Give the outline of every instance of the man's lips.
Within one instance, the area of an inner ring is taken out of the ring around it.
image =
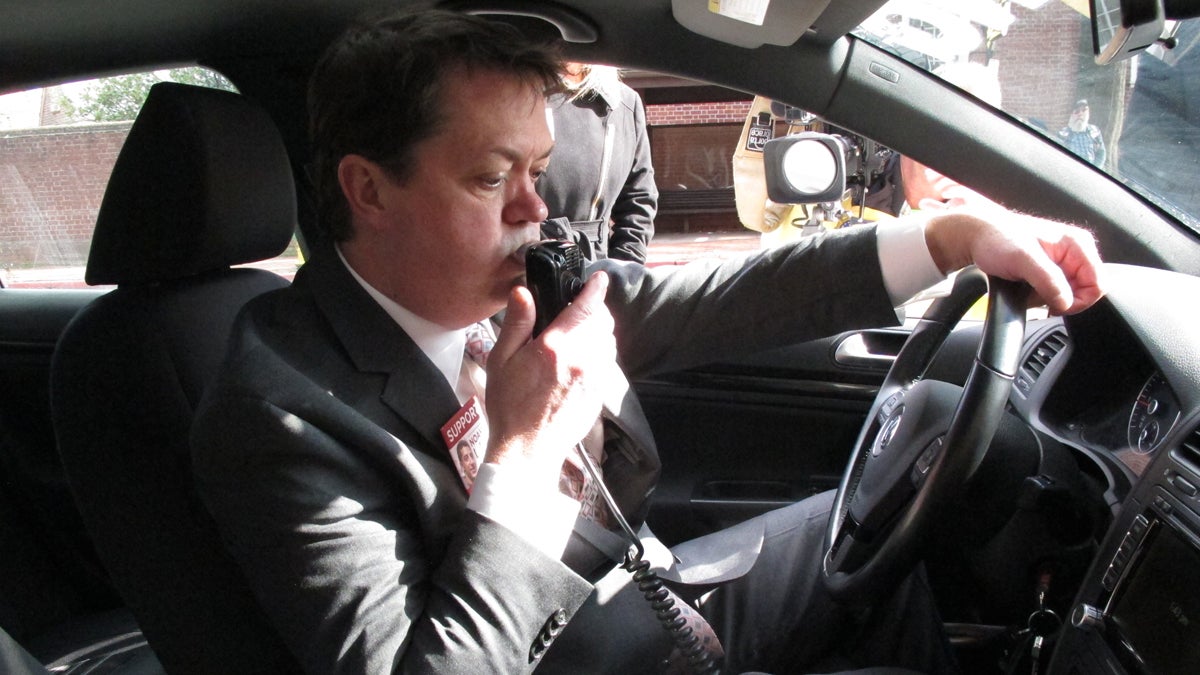
[[[533,240],[525,243],[518,247],[510,257],[524,268],[525,264],[526,254],[531,247],[537,244],[541,240]]]

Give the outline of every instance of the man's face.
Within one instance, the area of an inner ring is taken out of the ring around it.
[[[475,474],[477,470],[474,454],[470,446],[463,445],[460,449],[460,462],[464,472],[471,476]]]
[[[386,278],[379,289],[410,310],[447,328],[458,328],[491,316],[505,306],[510,288],[523,281],[524,263],[517,250],[524,244],[540,239],[540,223],[547,217],[547,209],[535,191],[535,181],[545,171],[553,143],[548,129],[542,95],[512,75],[490,71],[448,71],[440,100],[443,117],[437,134],[417,145],[412,173],[403,181],[389,180],[380,193],[386,208],[381,231],[384,244],[369,255],[386,257]]]
[[[1081,128],[1089,123],[1090,114],[1090,110],[1088,106],[1078,106],[1072,112],[1070,118],[1069,123],[1072,128]]]

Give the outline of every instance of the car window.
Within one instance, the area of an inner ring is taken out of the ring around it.
[[[190,67],[131,73],[0,95],[0,283],[6,288],[85,288],[84,274],[93,228],[111,171],[126,136],[152,84],[165,80],[235,91],[234,86],[217,72],[204,68]],[[288,277],[295,271],[299,251],[294,241],[280,257],[264,264]]]
[[[858,28],[854,33],[924,68],[1009,114],[1122,182],[1193,229],[1200,232],[1200,189],[1195,178],[1200,168],[1200,57],[1200,23],[1165,21],[1163,40],[1127,59],[1099,65],[1087,0],[1022,0],[949,3],[935,0],[891,0]],[[964,63],[977,65],[976,76],[967,80],[956,76]],[[986,79],[988,95],[972,89]]]
[[[654,236],[650,242],[647,261],[648,266],[679,265],[697,259],[730,257],[759,247],[758,234],[743,228],[737,220],[731,159],[751,101],[748,95],[732,96],[733,92],[722,92],[715,96],[662,101],[662,91],[640,84],[668,79],[677,85],[667,88],[674,93],[685,88],[681,79],[639,71],[626,78],[646,99],[647,130],[656,185],[659,193]]]
[[[659,198],[654,235],[648,248],[647,266],[681,265],[698,260],[724,259],[775,246],[820,231],[888,220],[908,211],[898,184],[898,155],[875,141],[833,126],[804,110],[773,108],[769,99],[699,86],[692,95],[680,92],[697,83],[645,71],[626,72],[625,78],[646,101],[647,129]],[[848,156],[864,157],[841,202],[799,205],[779,205],[767,201],[761,149],[766,140],[805,131],[834,134],[846,144]],[[931,302],[928,294],[907,305],[904,313],[910,322],[921,318]],[[981,322],[987,306],[983,299],[965,318]],[[654,83],[671,82],[665,89],[655,89]],[[1044,315],[1044,310],[1034,310],[1033,316]]]

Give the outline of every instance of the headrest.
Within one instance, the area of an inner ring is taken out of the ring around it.
[[[289,244],[297,219],[295,186],[287,154],[278,130],[265,111],[236,93],[163,81],[154,85],[127,137],[112,171],[97,219],[85,275],[87,284],[123,284],[175,279],[278,256]]]

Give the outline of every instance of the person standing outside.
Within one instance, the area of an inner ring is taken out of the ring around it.
[[[1058,131],[1058,140],[1073,152],[1098,167],[1103,167],[1106,159],[1106,150],[1100,129],[1095,125],[1090,123],[1090,107],[1087,99],[1080,99],[1075,103],[1069,117],[1067,125]]]
[[[658,200],[643,100],[632,88],[620,81],[618,69],[608,66],[567,61],[562,79],[566,90],[549,98],[548,118],[555,143],[554,158],[538,185],[538,193],[546,204],[550,220],[557,220],[556,228],[547,234],[561,234],[568,225],[591,259],[608,258],[644,263],[653,233]]]

